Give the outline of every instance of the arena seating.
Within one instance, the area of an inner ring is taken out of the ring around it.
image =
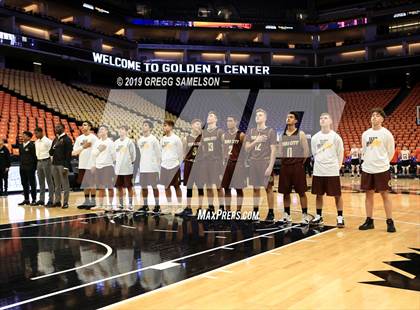
[[[164,109],[158,107],[138,96],[132,92],[121,92],[114,98],[119,98],[120,105],[108,100],[99,99],[51,77],[43,74],[10,69],[0,69],[0,84],[4,87],[55,111],[78,121],[90,120],[96,128],[101,124],[106,124],[111,128],[111,132],[116,133],[119,125],[128,125],[132,130],[133,137],[140,137],[142,121],[146,119],[153,120],[161,120],[166,117]],[[177,129],[176,133],[182,136],[185,134],[187,122],[179,122],[183,125]],[[161,136],[163,131],[162,126],[158,124],[154,129],[154,134]],[[175,116],[168,115],[174,119]]]
[[[370,122],[370,110],[375,107],[379,107],[383,108],[398,94],[398,89],[389,89],[385,90],[375,90],[351,92],[340,93],[338,94],[345,102],[344,110],[338,128],[338,132],[343,138],[345,151],[348,151],[354,142],[359,147],[361,147],[361,135],[367,128],[371,127]],[[383,125],[388,126],[389,122],[388,118]]]
[[[385,122],[385,126],[391,130],[394,135],[397,145],[401,150],[404,145],[408,147],[412,153],[415,152],[416,148],[420,146],[420,138],[417,127],[416,122],[416,106],[420,105],[420,84],[417,84],[410,93]]]
[[[6,139],[6,144],[10,152],[15,155],[18,155],[18,149],[12,149],[12,145],[13,145],[20,141],[21,135],[22,132],[27,130],[32,131],[37,127],[43,128],[49,138],[54,140],[54,126],[60,123],[64,125],[66,134],[67,133],[73,140],[81,133],[75,122],[68,122],[68,120],[55,115],[21,100],[3,91],[0,91],[0,111],[1,115],[0,134],[0,138]]]

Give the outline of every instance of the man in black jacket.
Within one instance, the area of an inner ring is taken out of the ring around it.
[[[20,172],[21,182],[23,189],[24,197],[24,201],[23,201],[17,205],[27,205],[36,206],[36,181],[35,174],[36,170],[37,160],[34,142],[30,141],[33,135],[30,131],[24,131],[22,136],[23,140],[23,144],[19,144],[20,164]],[[31,195],[32,203],[29,202],[29,194]]]
[[[0,137],[0,197],[7,196],[8,194],[8,173],[11,163],[10,153],[8,149],[4,144],[4,140]]]
[[[55,128],[56,137],[53,142],[50,150],[50,154],[52,157],[52,173],[54,185],[54,189],[55,193],[54,195],[55,201],[53,205],[54,207],[58,207],[62,206],[63,210],[68,208],[69,192],[70,192],[69,177],[69,172],[71,168],[71,164],[72,142],[70,138],[65,134],[63,125],[58,123]],[[64,194],[63,204],[61,206],[61,190]]]

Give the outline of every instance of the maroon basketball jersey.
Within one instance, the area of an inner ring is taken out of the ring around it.
[[[241,133],[242,132],[238,131],[232,134],[228,132],[227,131],[224,135],[224,158],[229,160],[232,161],[238,161],[239,157],[243,158],[245,156],[241,155],[246,152],[242,150],[242,146],[243,142],[240,139]]]
[[[196,137],[195,137],[190,134],[186,137],[187,149],[188,151],[185,157],[186,162],[187,161],[194,162],[198,153],[199,148],[201,143],[201,138],[202,138],[201,134]]]
[[[264,160],[269,161],[271,154],[271,146],[277,144],[276,134],[274,128],[267,127],[263,129],[252,128],[246,137],[247,141],[252,142],[256,140],[259,135],[263,135],[267,136],[267,140],[265,142],[261,142],[255,145],[249,152],[249,159],[257,161],[260,160]]]
[[[209,130],[207,129],[203,130],[202,136],[202,140],[200,154],[200,159],[207,160],[222,160],[223,155],[222,152],[222,146],[223,142],[222,140],[223,134],[223,130],[218,128]]]
[[[285,133],[282,136],[280,145],[282,153],[282,159],[281,163],[284,165],[290,165],[294,164],[301,163],[304,156],[304,152],[302,144],[300,138],[300,132],[297,128],[290,136]]]

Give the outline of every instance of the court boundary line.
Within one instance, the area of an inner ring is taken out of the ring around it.
[[[297,244],[307,239],[311,239],[330,232],[338,230],[339,228],[335,227],[328,230],[297,241],[269,250],[238,261],[217,268],[194,276],[174,283],[133,297],[129,298],[107,306],[98,309],[101,310],[109,310],[116,306],[139,299],[143,298],[146,296],[175,287],[176,286],[183,284],[201,277],[205,278],[210,273],[214,272],[218,272],[222,269],[225,269],[241,263],[245,263],[257,257],[267,254],[271,254],[293,245]],[[232,271],[228,270],[230,273],[234,273]],[[292,226],[287,228],[294,227]]]
[[[12,227],[8,228],[0,229],[0,232],[5,231],[16,229],[29,228],[29,227],[44,226],[52,224],[63,223],[75,221],[80,220],[85,220],[97,218],[102,218],[106,216],[106,214],[102,214],[98,215],[97,213],[83,213],[81,214],[66,216],[69,217],[77,216],[76,217],[83,215],[95,214],[97,215],[92,217],[86,218],[78,218],[69,220],[50,222],[52,223],[42,223],[38,224],[34,223],[22,226],[16,227]],[[5,224],[0,224],[3,225],[10,225],[17,224],[33,222],[38,220],[28,220],[30,221],[17,222]],[[47,221],[50,219],[57,219],[61,217],[54,217],[55,218],[44,219],[40,219],[43,221]],[[60,218],[65,218],[64,216]]]
[[[87,283],[82,284],[68,288],[46,294],[23,300],[19,302],[2,307],[0,309],[1,310],[12,308],[50,297],[58,295],[79,289],[87,286],[92,285],[117,278],[153,268],[154,265],[149,266],[138,269],[129,271],[121,274],[115,275],[105,278],[100,279]],[[163,263],[175,262],[197,256],[224,248],[224,247],[234,245],[260,238],[265,235],[269,235],[278,233],[287,230],[295,228],[300,226],[300,224],[295,224],[295,225],[280,229],[276,231],[266,233],[262,235],[252,237],[238,241],[228,244],[223,245],[192,254],[185,256],[177,258],[165,262]],[[328,230],[329,231],[335,228]]]
[[[105,255],[99,259],[84,265],[64,270],[35,277],[29,279],[33,281],[40,279],[68,272],[73,271],[93,265],[98,263],[106,259],[113,253],[112,248],[108,245],[98,241],[89,239],[81,238],[70,237],[56,236],[58,237],[52,236],[25,236],[21,237],[8,237],[0,238],[0,240],[5,240],[28,239],[63,239],[70,240],[83,241],[97,244],[105,247],[107,251]]]

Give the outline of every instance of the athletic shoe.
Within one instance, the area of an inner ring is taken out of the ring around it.
[[[136,211],[139,213],[147,214],[149,210],[148,206],[146,205],[144,205]]]
[[[161,209],[159,205],[156,205],[153,210],[153,212],[152,210],[153,215],[158,216],[161,214]]]
[[[265,221],[274,222],[275,220],[274,212],[273,211],[269,211],[265,219]]]
[[[89,201],[85,200],[84,203],[76,207],[79,209],[87,209],[91,206],[89,206]]]
[[[44,201],[40,200],[36,202],[36,205],[42,206],[45,205]]]
[[[306,213],[304,213],[303,212],[302,217],[301,223],[307,225],[309,224],[311,220],[310,216]]]
[[[36,201],[32,201],[30,204],[30,206],[38,206],[37,202]]]
[[[52,207],[61,207],[61,203],[59,202],[57,202],[53,204]]]
[[[392,219],[388,219],[386,220],[387,228],[387,232],[394,233],[392,232],[396,232],[396,227],[395,229],[394,223]]]
[[[53,202],[52,201],[48,201],[46,205],[44,205],[48,208],[54,207],[53,206]]]
[[[284,224],[288,224],[292,223],[292,219],[290,215],[288,213],[284,212],[283,215],[282,220],[281,220]]]
[[[126,211],[131,212],[134,210],[133,205],[129,204],[125,209]]]
[[[374,223],[373,219],[369,218],[366,218],[365,224],[364,222],[363,224],[359,226],[359,230],[363,230],[374,229]]]
[[[354,174],[351,174],[352,179],[354,176]]]
[[[225,206],[224,205],[220,205],[219,207],[219,211],[220,210],[224,211],[225,210]]]
[[[175,216],[182,217],[192,216],[192,209],[187,207],[185,209],[180,212],[176,213]]]
[[[20,206],[29,205],[29,201],[25,200],[20,203],[17,204]]]
[[[120,211],[124,210],[124,205],[122,204],[120,204],[117,208],[118,211]]]
[[[215,212],[215,207],[213,205],[209,205],[207,209],[207,213],[208,211],[211,215],[212,214]]]
[[[323,221],[323,217],[318,214],[317,214],[314,219],[310,221],[310,224],[313,225],[317,225],[319,226],[324,224]]]
[[[63,203],[62,209],[66,209],[70,207],[69,206],[66,202],[64,205]]]
[[[343,228],[345,227],[344,218],[343,216],[337,216],[337,227],[339,228]]]
[[[94,206],[90,208],[90,210],[95,211],[101,211],[105,209],[101,206]]]

